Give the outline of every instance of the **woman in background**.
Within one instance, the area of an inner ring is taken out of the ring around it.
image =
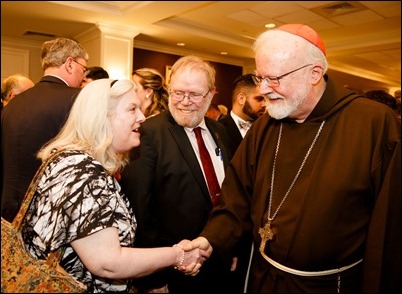
[[[137,86],[137,94],[141,102],[141,109],[144,114],[146,118],[156,115],[168,109],[168,99],[169,95],[165,81],[164,77],[156,70],[151,68],[142,68],[133,71],[132,75],[132,79]]]

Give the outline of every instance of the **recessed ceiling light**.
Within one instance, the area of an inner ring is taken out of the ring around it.
[[[179,46],[185,46],[186,44],[181,42],[176,44]]]
[[[269,23],[265,25],[266,28],[271,29],[277,26],[273,23]]]

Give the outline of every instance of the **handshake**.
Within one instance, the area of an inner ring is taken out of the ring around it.
[[[199,237],[191,241],[187,240],[182,240],[177,244],[173,245],[182,249],[183,253],[182,257],[179,263],[174,268],[180,271],[186,275],[194,276],[198,274],[201,267],[204,262],[209,258],[212,253],[213,249],[207,239],[203,237]]]

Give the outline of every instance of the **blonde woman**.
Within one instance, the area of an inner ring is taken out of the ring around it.
[[[57,136],[53,139],[38,152],[38,158],[44,160],[55,150],[63,151],[47,167],[40,181],[28,213],[30,217],[24,227],[23,234],[24,241],[31,254],[38,258],[45,258],[49,252],[62,247],[66,248],[60,263],[65,270],[88,287],[88,292],[128,292],[131,278],[144,276],[163,268],[177,267],[187,274],[196,274],[204,258],[200,249],[186,252],[182,249],[186,241],[171,247],[147,248],[132,248],[136,232],[137,224],[128,200],[120,190],[120,186],[113,174],[127,163],[129,149],[140,145],[140,134],[138,130],[145,118],[140,109],[140,101],[135,92],[135,86],[131,80],[112,81],[108,79],[101,79],[92,82],[83,88],[73,106],[67,121]]]

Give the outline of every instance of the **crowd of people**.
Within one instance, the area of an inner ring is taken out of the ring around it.
[[[41,163],[57,151],[57,156],[46,167],[37,187],[22,229],[24,244],[32,256],[44,260],[48,253],[62,247],[66,248],[59,264],[71,275],[86,285],[89,292],[184,293],[228,292],[233,293],[353,293],[383,293],[401,290],[401,200],[400,99],[382,90],[369,91],[362,95],[341,86],[327,74],[328,65],[326,48],[322,39],[312,28],[302,24],[287,24],[260,34],[253,43],[256,71],[239,77],[233,82],[230,111],[214,104],[216,71],[209,62],[195,55],[182,56],[172,66],[168,84],[157,70],[150,68],[136,68],[128,79],[110,79],[107,70],[99,66],[87,67],[89,56],[84,47],[72,39],[61,37],[42,43],[41,62],[44,74],[36,85],[27,77],[16,73],[2,81],[2,177],[1,216],[11,222],[17,213],[30,182]]]

